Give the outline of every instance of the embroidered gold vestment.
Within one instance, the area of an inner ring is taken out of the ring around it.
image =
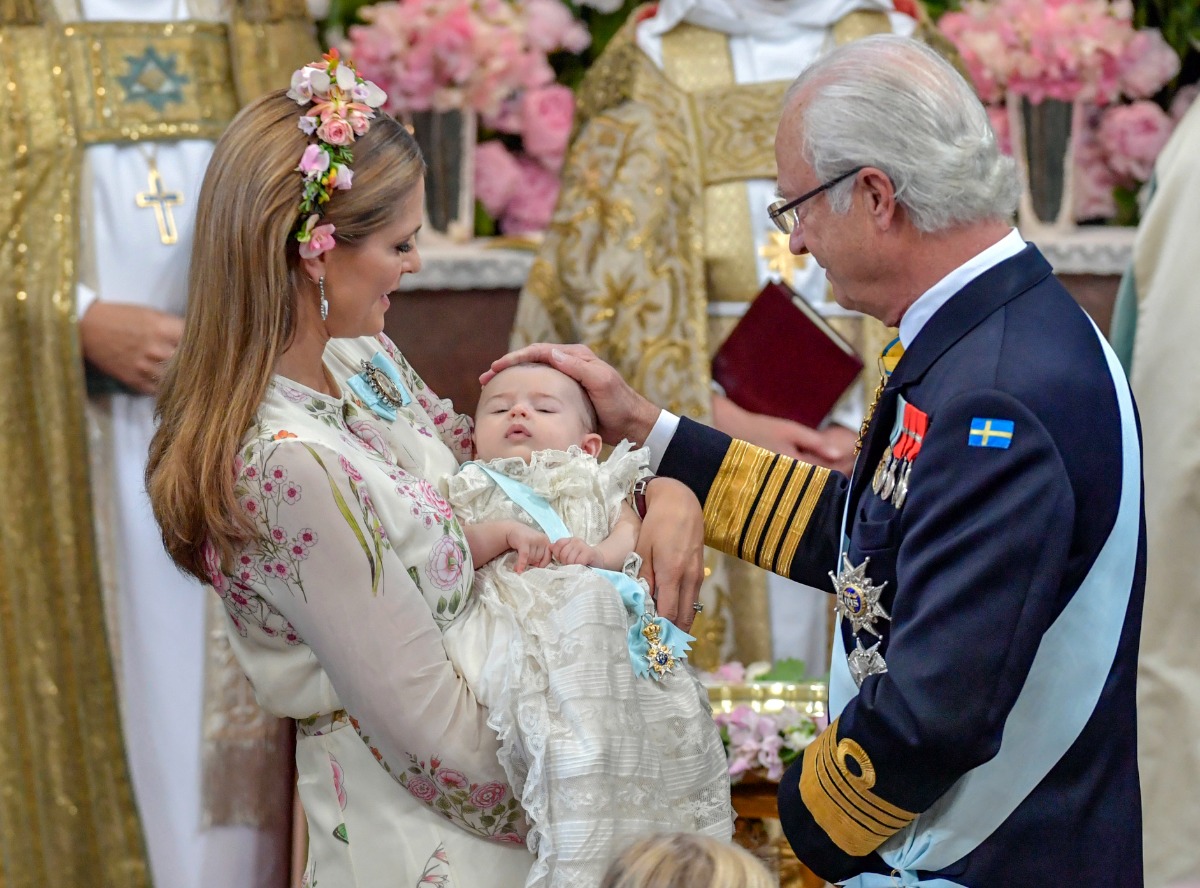
[[[0,86],[6,121],[0,129],[0,161],[7,172],[12,194],[0,207],[0,365],[6,382],[0,397],[0,560],[0,716],[7,727],[0,748],[0,883],[7,886],[90,885],[137,888],[150,882],[127,768],[105,622],[89,479],[82,361],[76,328],[75,285],[88,260],[80,249],[83,149],[99,142],[216,137],[243,102],[287,80],[289,72],[315,55],[315,42],[303,6],[274,0],[247,0],[232,8],[230,24],[187,22],[158,24],[63,21],[49,0],[0,0]],[[157,110],[124,102],[125,90],[155,86],[116,76],[125,70],[124,49],[171,51],[189,77],[178,102]]]

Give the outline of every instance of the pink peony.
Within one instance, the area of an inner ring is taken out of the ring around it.
[[[468,784],[466,777],[462,772],[452,769],[446,768],[439,768],[435,774],[435,781],[444,789],[458,789],[465,788]]]
[[[467,556],[460,542],[451,536],[447,535],[440,538],[432,548],[428,559],[427,570],[430,579],[437,588],[447,590],[454,588],[461,579]]]
[[[1162,36],[1159,30],[1151,28],[1137,31],[1126,48],[1121,64],[1121,91],[1130,98],[1148,98],[1156,93],[1180,72],[1180,59]]]
[[[1099,140],[1111,168],[1118,178],[1118,182],[1129,187],[1148,181],[1152,172],[1154,161],[1171,134],[1174,125],[1170,117],[1155,103],[1143,100],[1127,105],[1119,105],[1105,110],[1100,124]]]
[[[533,47],[544,54],[560,49],[573,53],[582,52],[592,41],[586,29],[572,14],[569,8],[558,0],[526,0],[524,9],[527,38]]]
[[[499,140],[489,140],[477,145],[475,159],[475,194],[491,217],[498,218],[503,214],[518,186],[521,173],[516,160]]]
[[[520,184],[509,202],[501,220],[501,228],[507,234],[524,234],[542,232],[549,226],[557,199],[560,183],[557,175],[531,159],[520,156],[517,161],[521,177]]]
[[[556,84],[525,91],[521,104],[522,132],[523,146],[529,154],[543,163],[547,168],[557,172],[561,167],[573,121],[575,106],[574,93],[567,87]]]

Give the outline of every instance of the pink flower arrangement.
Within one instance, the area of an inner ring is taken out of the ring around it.
[[[813,719],[788,705],[777,712],[761,713],[744,704],[728,713],[717,713],[714,717],[725,745],[731,782],[737,783],[747,772],[762,769],[769,780],[778,781],[785,770],[817,735],[818,729]]]
[[[955,43],[985,103],[997,101],[1007,92],[1027,97],[1036,104],[1046,98],[1068,101],[1081,100],[1102,103],[1115,99],[1120,89],[1123,60],[1134,33],[1131,26],[1132,4],[1125,0],[1023,0],[966,0],[961,12],[947,12],[939,21],[939,28]]]
[[[430,110],[471,109],[479,114],[482,126],[501,137],[482,142],[475,157],[475,187],[478,200],[506,234],[526,234],[546,229],[560,188],[558,178],[574,116],[575,100],[570,88],[557,84],[547,56],[558,51],[580,53],[591,43],[589,32],[562,0],[401,0],[364,7],[358,13],[368,24],[349,28],[350,43],[359,67],[384,86],[390,98],[385,109],[398,114]]]
[[[367,24],[348,29],[353,55],[360,70],[380,84],[389,95],[385,110],[401,114],[414,111],[468,109],[478,112],[489,127],[508,100],[524,91],[551,83],[555,77],[546,55],[559,50],[578,52],[590,44],[590,35],[559,0],[400,0],[360,8],[359,15]]]
[[[1116,189],[1135,190],[1150,177],[1154,161],[1179,118],[1150,101],[1180,70],[1180,59],[1156,29],[1133,30],[1131,2],[1121,0],[965,0],[962,11],[943,14],[938,25],[957,48],[985,104],[1002,149],[1011,153],[1007,114],[1003,105],[1008,96],[1023,96],[1035,104],[1047,99],[1085,103],[1084,129],[1073,136],[1076,166],[1074,215],[1076,219],[1107,219],[1118,215],[1120,207],[1114,195]]]

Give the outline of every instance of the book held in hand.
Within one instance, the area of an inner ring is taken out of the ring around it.
[[[810,427],[818,427],[863,368],[863,362],[853,348],[808,302],[784,283],[768,282],[713,357],[712,376],[734,403],[747,410],[792,420]]]

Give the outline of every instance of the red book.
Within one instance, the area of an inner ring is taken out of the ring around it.
[[[837,333],[817,311],[785,284],[768,282],[714,356],[711,375],[734,403],[753,412],[794,420],[810,427],[818,426],[862,370],[864,364],[851,345]]]

